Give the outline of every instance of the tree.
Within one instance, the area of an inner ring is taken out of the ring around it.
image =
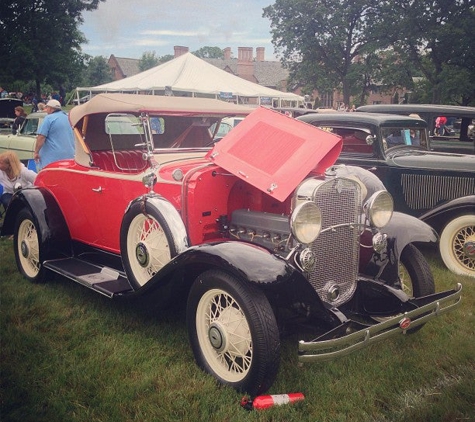
[[[200,58],[206,59],[209,58],[213,58],[222,59],[224,58],[224,54],[223,50],[218,47],[205,46],[193,52],[194,55]]]
[[[35,81],[37,95],[41,95],[41,84],[45,82],[57,87],[63,85],[71,80],[71,75],[80,74],[83,69],[83,58],[80,45],[86,41],[83,35],[78,29],[79,25],[83,22],[82,12],[96,9],[101,0],[77,0],[73,1],[53,0],[2,0],[0,22],[0,60],[2,64],[0,68],[0,77],[8,83],[18,79]]]
[[[354,87],[359,77],[356,69],[361,66],[361,60],[367,52],[372,52],[375,48],[374,43],[375,39],[371,29],[378,1],[374,0],[276,0],[275,4],[264,8],[263,16],[269,18],[271,22],[272,41],[281,57],[282,64],[289,68],[292,80],[308,89],[316,89],[322,92],[332,91],[338,87],[342,89],[344,100],[348,105]],[[359,80],[360,86],[365,81]]]
[[[142,55],[138,65],[141,72],[145,71],[158,65],[159,63],[159,58],[156,57],[156,55],[155,51],[151,52],[144,52]]]
[[[87,59],[87,63],[86,68],[84,74],[84,79],[83,86],[94,86],[99,85],[110,82],[113,80],[112,74],[106,58],[102,56],[98,56],[92,57],[89,56]]]
[[[391,0],[385,0],[380,3],[379,15],[375,22],[375,27],[381,36],[380,45],[390,45],[404,61],[410,62],[428,82],[428,86],[431,91],[431,102],[436,103],[454,101],[454,94],[458,102],[465,103],[475,100],[475,58],[473,52],[475,41],[475,2],[471,0],[399,0],[395,2]]]

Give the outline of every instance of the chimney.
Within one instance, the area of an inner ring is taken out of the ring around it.
[[[257,47],[256,50],[256,60],[257,62],[261,62],[265,61],[265,48],[263,47]]]
[[[253,56],[253,48],[251,47],[238,47],[238,62],[252,62]]]
[[[224,55],[224,60],[230,60],[231,58],[231,49],[230,47],[226,47],[223,51]]]
[[[184,46],[174,46],[174,57],[176,58],[180,56],[189,52],[189,48]]]

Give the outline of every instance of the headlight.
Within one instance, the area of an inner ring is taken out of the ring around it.
[[[319,207],[314,202],[308,201],[298,205],[292,213],[290,220],[291,232],[298,242],[305,244],[312,243],[318,236],[320,232],[322,219]]]
[[[364,206],[364,210],[367,217],[371,225],[373,225],[378,228],[381,228],[388,224],[392,216],[393,210],[393,200],[391,195],[387,191],[381,190],[374,193],[366,202]]]

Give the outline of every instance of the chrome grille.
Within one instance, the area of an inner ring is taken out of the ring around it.
[[[312,245],[312,250],[316,257],[316,263],[315,270],[307,276],[309,281],[322,300],[336,306],[347,301],[355,291],[359,262],[359,227],[354,223],[358,222],[362,211],[362,200],[360,186],[353,180],[341,178],[337,178],[320,185],[314,194],[314,201],[321,208],[323,220],[322,232]],[[331,293],[337,286],[340,295],[335,299],[331,300]]]
[[[447,176],[425,175],[404,174],[401,179],[404,198],[409,208],[416,210],[421,210],[432,209],[440,203],[463,196],[475,194],[475,177],[453,177]]]

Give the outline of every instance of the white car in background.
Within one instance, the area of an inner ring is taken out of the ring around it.
[[[10,150],[16,152],[16,153],[21,161],[26,164],[29,160],[34,158],[34,149],[38,130],[42,123],[47,113],[43,112],[30,113],[20,130],[17,134],[7,133],[0,133],[0,153]]]

